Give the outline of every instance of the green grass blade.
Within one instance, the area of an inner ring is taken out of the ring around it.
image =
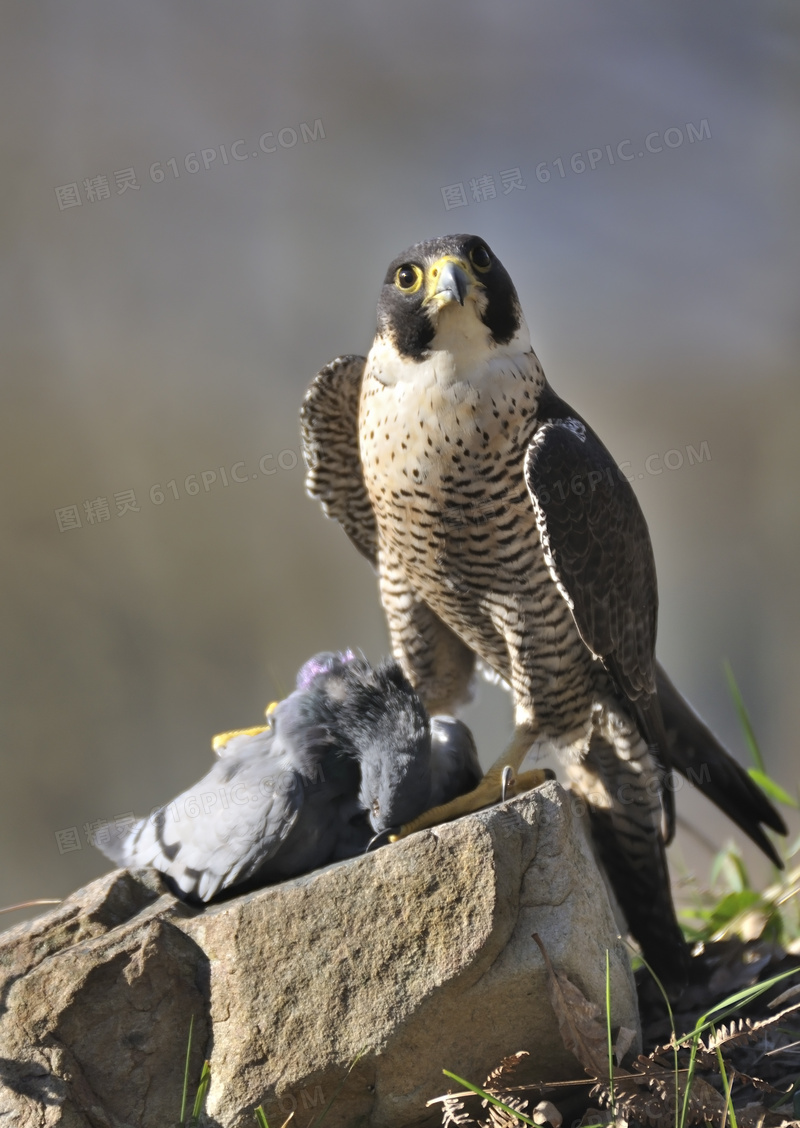
[[[467,1081],[455,1074],[445,1069],[443,1071],[444,1075],[453,1080],[463,1087],[473,1092],[491,1104],[518,1119],[523,1123],[528,1125],[532,1128],[537,1128],[536,1122],[526,1116],[522,1113],[509,1106],[477,1086]]]
[[[612,1117],[616,1120],[613,1062],[613,1051],[611,1027],[611,1002],[609,949],[606,947],[605,988],[606,1018],[609,1080],[609,1091]]]
[[[678,1044],[673,1013],[668,995],[661,981],[652,968],[641,953],[636,953],[652,977],[664,1000],[668,1014],[672,1038],[675,1087],[675,1127],[679,1128],[679,1105],[680,1101]],[[626,940],[626,945],[633,951],[632,945]]]
[[[700,1016],[693,1030],[679,1039],[679,1043],[689,1042],[693,1038],[699,1036],[718,1022],[768,990],[773,986],[796,973],[796,969],[791,969],[762,982],[736,992]]]
[[[184,1125],[185,1121],[188,1092],[189,1073],[193,1031],[194,1016],[192,1015],[190,1020],[190,1024],[186,1054],[181,1106],[180,1117],[180,1125]]]
[[[741,893],[731,893],[726,895],[712,908],[708,910],[699,910],[696,914],[697,918],[706,922],[703,930],[705,940],[711,940],[719,938],[717,934],[721,932],[748,912],[758,909],[768,912],[769,908],[760,894],[748,890]]]
[[[713,860],[710,868],[709,883],[711,887],[715,887],[724,870],[728,869],[729,863],[729,856],[734,848],[730,843],[718,851]]]
[[[196,1125],[202,1111],[206,1096],[210,1083],[210,1063],[205,1061],[203,1067],[194,1103],[192,1116],[189,1123],[192,1126]]]
[[[770,799],[794,809],[798,809],[798,801],[764,772],[755,768],[749,768],[748,773],[751,778],[767,795]]]
[[[691,1032],[677,1040],[681,1044],[690,1043],[690,1058],[686,1078],[686,1085],[679,1118],[676,1117],[678,1128],[686,1128],[690,1096],[695,1073],[697,1051],[701,1036],[706,1030],[714,1028],[715,1022],[719,1021],[738,1009],[743,1004],[750,1001],[784,979],[794,974],[792,969],[761,983],[735,993],[700,1017]],[[678,1091],[677,1049],[675,1053],[676,1061],[676,1095]]]
[[[723,1083],[727,1107],[730,1117],[732,1128],[738,1128],[738,1124],[734,1107],[731,1095],[731,1089],[729,1080],[723,1059],[720,1046],[716,1044],[715,1048],[718,1064]]]
[[[686,1084],[679,1122],[679,1128],[685,1128],[688,1112],[689,1101],[695,1073],[697,1049],[700,1038],[700,1031],[695,1031],[692,1036],[690,1052],[690,1057],[686,1080]]]
[[[756,768],[761,774],[766,774],[764,762],[756,736],[732,669],[730,662],[726,659],[724,663],[724,668],[729,688],[750,753]]]
[[[269,1128],[268,1120],[261,1104],[253,1111],[259,1128]]]
[[[752,886],[750,880],[749,875],[740,852],[738,850],[731,852],[730,856],[731,864],[735,871],[741,892],[753,892]]]

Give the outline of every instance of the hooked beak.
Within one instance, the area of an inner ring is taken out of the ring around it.
[[[431,269],[431,274],[438,269],[438,275],[436,279],[431,298],[439,308],[451,302],[458,302],[462,307],[472,284],[472,280],[466,270],[458,263],[451,260],[446,260],[436,264]]]

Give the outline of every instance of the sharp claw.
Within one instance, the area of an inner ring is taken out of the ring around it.
[[[510,765],[506,765],[503,769],[501,780],[501,802],[506,802],[507,793],[510,787],[512,787],[515,781],[515,774],[513,769]]]
[[[384,845],[398,840],[398,835],[395,828],[387,828],[372,837],[366,847],[365,853],[372,852]]]

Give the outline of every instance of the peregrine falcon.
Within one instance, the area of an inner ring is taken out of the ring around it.
[[[655,650],[657,615],[656,573],[647,524],[631,487],[592,428],[552,390],[537,359],[511,278],[482,238],[454,234],[414,245],[390,263],[380,294],[375,341],[367,357],[343,356],[322,370],[311,384],[300,413],[310,492],[376,568],[394,654],[431,713],[449,711],[468,700],[476,659],[506,683],[513,694],[515,729],[512,740],[473,792],[406,825],[404,834],[498,801],[503,779],[518,769],[530,750],[555,748],[590,801],[604,858],[631,931],[662,978],[675,988],[686,978],[687,951],[671,900],[661,810],[672,832],[672,793],[662,785],[671,765],[657,689]]]
[[[396,662],[388,660],[375,668],[349,652],[342,655],[323,653],[308,661],[299,672],[296,690],[269,712],[269,727],[226,734],[229,739],[215,744],[219,759],[199,783],[125,832],[95,843],[112,860],[123,866],[154,866],[181,897],[205,902],[225,891],[237,892],[305,873],[327,863],[365,852],[372,838],[476,786],[482,775],[471,734],[463,723],[446,717],[431,720]]]

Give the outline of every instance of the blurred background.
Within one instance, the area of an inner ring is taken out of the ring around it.
[[[210,765],[212,733],[258,723],[267,702],[291,689],[296,668],[317,649],[359,647],[373,660],[389,649],[374,576],[343,534],[304,493],[297,410],[312,375],[336,354],[369,350],[379,287],[389,259],[414,241],[455,230],[484,235],[515,281],[538,354],[555,389],[589,419],[633,480],[652,532],[661,586],[659,653],[672,677],[743,762],[748,759],[721,665],[731,660],[773,775],[796,792],[800,614],[797,579],[800,386],[798,379],[798,13],[789,1],[479,0],[232,3],[8,0],[2,7],[2,302],[0,622],[0,746],[2,753],[0,906],[38,897],[61,897],[109,867],[86,839],[97,822],[147,812],[199,778]],[[687,786],[677,795],[683,828],[672,861],[707,875],[711,846],[732,836],[731,826]],[[490,763],[511,732],[511,704],[500,689],[484,684],[467,716]]]

